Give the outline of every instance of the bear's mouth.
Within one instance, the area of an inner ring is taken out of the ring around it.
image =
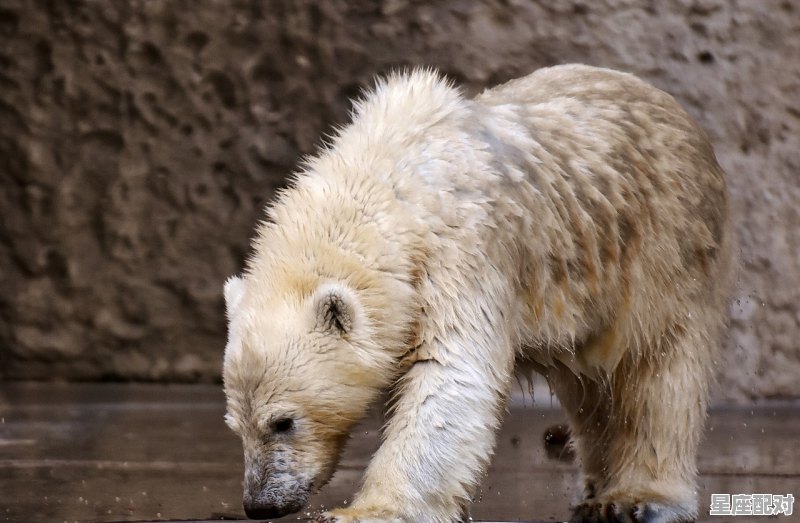
[[[284,505],[269,505],[265,504],[261,505],[257,504],[251,505],[243,504],[246,516],[250,519],[268,519],[277,518],[296,513],[303,509],[307,502],[299,502],[295,501]]]

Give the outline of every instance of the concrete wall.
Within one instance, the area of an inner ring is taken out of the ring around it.
[[[208,1],[44,2],[5,0],[0,8],[0,368],[3,378],[85,379],[210,380],[218,378],[224,339],[222,281],[241,267],[252,229],[263,207],[302,154],[313,152],[321,132],[346,119],[350,98],[375,75],[395,67],[420,64],[434,65],[473,92],[544,66],[565,62],[582,62],[632,71],[674,94],[710,133],[730,179],[741,245],[742,268],[719,396],[729,398],[800,396],[800,214],[800,5],[790,0],[674,0],[448,1],[433,4],[425,1]]]

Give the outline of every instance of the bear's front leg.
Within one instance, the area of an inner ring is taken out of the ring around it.
[[[432,344],[421,351],[430,357],[416,362],[401,380],[398,400],[392,410],[383,443],[367,469],[363,487],[350,507],[322,514],[318,521],[342,523],[413,522],[448,523],[461,519],[494,448],[495,437],[512,376],[514,352],[508,335],[495,329],[488,322],[473,329],[463,327],[448,334],[428,336]],[[473,318],[491,318],[490,311],[475,310]]]

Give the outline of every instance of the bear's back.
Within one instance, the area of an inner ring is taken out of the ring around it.
[[[560,332],[581,337],[581,332],[591,332],[620,318],[629,318],[622,330],[649,321],[644,312],[667,323],[681,315],[688,300],[713,299],[724,290],[723,280],[730,249],[724,174],[718,164],[706,135],[671,96],[629,74],[581,65],[568,65],[543,69],[485,92],[475,98],[485,134],[493,137],[488,144],[526,175],[507,195],[537,213],[529,231],[521,231],[521,239],[529,238],[528,263],[522,268],[521,281],[531,281],[530,312],[543,337],[551,338]],[[656,331],[667,327],[653,325]]]

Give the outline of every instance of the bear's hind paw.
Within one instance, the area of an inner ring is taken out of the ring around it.
[[[590,500],[575,507],[570,522],[575,523],[690,523],[695,521],[693,514],[681,506],[673,506],[658,502],[641,502],[633,504],[616,502],[601,503]]]

